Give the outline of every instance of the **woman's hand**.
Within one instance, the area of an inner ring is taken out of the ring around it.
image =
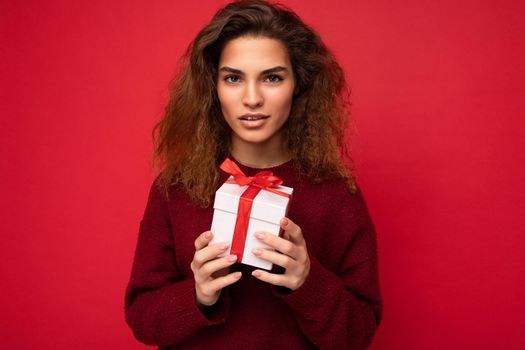
[[[253,270],[252,275],[261,280],[274,285],[283,286],[295,290],[302,286],[308,275],[310,270],[310,261],[302,231],[300,227],[287,218],[283,218],[280,223],[281,228],[284,230],[283,239],[274,235],[260,232],[255,233],[257,239],[267,244],[275,249],[275,251],[257,248],[252,251],[257,257],[271,262],[285,268],[285,274],[274,274],[260,270]]]
[[[208,245],[213,236],[209,230],[201,234],[195,241],[195,247],[196,251],[191,264],[191,268],[194,275],[197,304],[201,308],[208,306],[214,305],[217,301],[223,288],[234,283],[239,280],[241,276],[241,272],[229,273],[229,268],[237,259],[237,255],[230,255],[219,258],[216,257],[224,252],[229,246],[228,242],[210,246]]]

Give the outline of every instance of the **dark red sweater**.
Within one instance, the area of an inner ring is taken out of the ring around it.
[[[293,167],[293,161],[268,169],[283,179],[284,185],[295,188],[288,217],[302,228],[311,262],[310,272],[304,284],[296,291],[274,287],[251,276],[252,267],[239,264],[232,265],[232,271],[240,270],[244,273],[239,281],[223,290],[217,304],[202,313],[196,305],[193,275],[190,266],[195,251],[194,242],[197,236],[211,227],[213,208],[202,209],[192,204],[185,192],[176,186],[171,189],[169,202],[153,182],[148,201],[140,227],[132,271],[125,297],[126,320],[138,340],[146,344],[159,345],[161,349],[274,349],[278,348],[297,349],[321,348],[326,349],[364,349],[369,345],[381,319],[382,307],[377,270],[377,248],[375,232],[361,193],[351,194],[342,182],[338,180],[315,184],[299,177]],[[252,176],[263,169],[249,168],[236,162],[247,176]],[[221,184],[229,176],[221,171]]]

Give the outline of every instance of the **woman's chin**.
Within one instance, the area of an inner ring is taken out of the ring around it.
[[[266,132],[256,131],[252,132],[245,132],[238,134],[234,135],[237,137],[235,137],[239,142],[239,144],[264,144],[268,142],[277,135],[275,134],[271,135]]]

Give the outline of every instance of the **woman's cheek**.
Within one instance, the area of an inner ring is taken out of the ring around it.
[[[232,119],[235,114],[235,107],[233,103],[233,99],[228,93],[224,93],[220,98],[221,105],[221,109],[223,113],[223,115],[227,120]]]

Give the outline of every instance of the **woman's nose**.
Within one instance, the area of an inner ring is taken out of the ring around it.
[[[255,108],[260,106],[263,104],[264,100],[263,96],[256,82],[250,82],[245,85],[245,88],[243,93],[242,102],[245,105],[251,108]]]

